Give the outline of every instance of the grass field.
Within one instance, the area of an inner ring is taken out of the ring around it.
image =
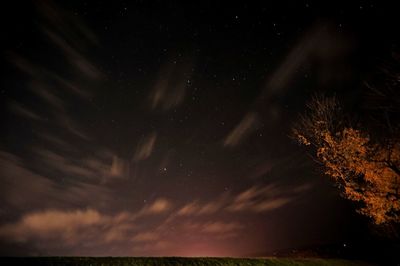
[[[0,258],[0,265],[50,265],[54,266],[59,265],[65,266],[74,265],[97,266],[114,265],[118,266],[133,265],[143,266],[162,265],[170,266],[181,265],[197,266],[206,265],[213,265],[220,266],[224,265],[229,266],[259,266],[263,265],[268,266],[320,266],[324,265],[341,266],[361,266],[374,265],[356,261],[329,259],[291,259],[277,258],[259,259],[237,258],[193,258],[171,257],[165,257],[155,258],[151,257],[147,258],[135,257],[31,257],[27,258]]]

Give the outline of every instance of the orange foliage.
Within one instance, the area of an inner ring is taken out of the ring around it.
[[[327,125],[333,121],[324,121],[319,118],[328,116],[312,115],[302,121],[301,126],[294,129],[294,136],[302,145],[308,145],[313,144],[316,149],[316,158],[323,164],[326,174],[333,178],[342,190],[342,195],[346,198],[361,203],[358,212],[372,218],[375,224],[381,224],[393,222],[397,223],[400,222],[400,173],[399,169],[400,163],[400,143],[394,140],[390,140],[380,143],[374,143],[367,133],[349,127],[345,127],[336,132],[332,132]],[[305,137],[302,132],[307,134]],[[332,110],[324,110],[330,112]]]

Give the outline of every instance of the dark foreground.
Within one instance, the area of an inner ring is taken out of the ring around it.
[[[293,266],[297,265],[306,266],[318,266],[322,265],[343,266],[361,266],[374,265],[358,261],[331,259],[295,259],[273,258],[260,259],[240,258],[194,258],[172,257],[149,258],[133,257],[31,257],[27,258],[0,258],[0,265],[55,265],[59,266],[74,265],[96,266],[115,265],[119,266],[132,265],[144,266],[159,265],[194,265],[198,266],[205,265],[217,265],[253,266],[257,265],[284,266]]]

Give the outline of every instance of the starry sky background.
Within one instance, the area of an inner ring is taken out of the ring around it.
[[[363,82],[397,46],[395,8],[372,1],[354,1],[345,5],[303,1],[290,2],[256,1],[252,3],[202,3],[166,1],[54,1],[16,2],[3,4],[1,19],[2,47],[0,175],[0,254],[6,255],[248,256],[268,255],[277,250],[332,244],[351,246],[369,240],[367,221],[355,213],[352,204],[342,199],[328,177],[323,176],[310,156],[289,137],[291,126],[305,109],[305,104],[316,91],[339,95],[349,107],[362,104]]]

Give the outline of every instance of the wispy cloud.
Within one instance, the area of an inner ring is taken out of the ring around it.
[[[83,130],[81,125],[74,119],[66,113],[65,112],[55,113],[56,119],[56,123],[61,127],[68,130],[68,132],[79,138],[83,140],[88,141],[92,140],[92,138]]]
[[[60,137],[50,133],[40,132],[36,132],[37,135],[43,140],[54,145],[59,149],[63,150],[70,151],[74,149],[75,148],[70,146],[72,146],[69,142],[64,139]]]
[[[34,172],[25,165],[23,159],[11,153],[0,151],[0,164],[2,168],[0,172],[0,198],[4,205],[9,207],[15,210],[22,211],[28,208],[64,208],[79,205],[100,207],[103,202],[112,202],[111,192],[107,188],[88,182],[81,181],[75,178],[69,178],[68,184],[62,189],[55,180],[44,175]],[[61,168],[66,173],[81,174],[85,175],[92,174],[87,169],[69,165],[62,156],[48,152],[44,152],[43,157],[52,160],[53,167]]]
[[[37,22],[39,27],[49,40],[61,53],[70,64],[66,64],[67,70],[62,73],[58,73],[50,67],[43,66],[32,62],[29,58],[19,55],[12,51],[7,52],[6,56],[9,62],[26,75],[25,81],[30,93],[35,95],[34,99],[40,101],[30,106],[40,106],[40,112],[34,109],[23,108],[28,105],[23,102],[18,105],[12,106],[13,111],[26,118],[37,120],[40,118],[39,113],[43,113],[43,109],[46,108],[46,121],[48,121],[50,127],[55,125],[67,130],[72,134],[84,140],[88,141],[92,139],[84,129],[81,122],[77,118],[72,119],[69,110],[71,104],[70,100],[78,98],[88,100],[92,94],[82,88],[87,88],[89,84],[95,85],[95,81],[101,77],[101,73],[92,61],[86,56],[82,56],[88,52],[88,48],[99,45],[97,38],[76,16],[60,8],[51,2],[46,1],[35,3],[39,16]]]
[[[221,234],[234,233],[232,232],[238,233],[236,232],[244,227],[240,223],[234,222],[227,222],[215,221],[213,222],[207,222],[201,225],[200,228],[201,231],[207,233],[217,234]]]
[[[30,61],[23,57],[13,52],[8,52],[6,55],[9,62],[13,65],[19,70],[23,73],[27,75],[31,78],[36,77],[41,77],[43,74],[43,69],[40,67],[30,62]]]
[[[196,215],[201,207],[201,205],[197,202],[190,202],[185,205],[177,211],[177,215],[183,215],[181,216],[190,215]]]
[[[187,221],[182,224],[181,230],[189,234],[194,234],[199,233],[204,235],[210,237],[218,239],[225,238],[231,238],[236,236],[246,227],[238,222],[231,221],[217,220],[211,220],[203,222],[191,221]]]
[[[25,242],[31,238],[36,238],[47,239],[56,236],[61,240],[70,243],[76,243],[81,234],[77,234],[80,229],[83,229],[104,223],[108,219],[94,210],[89,209],[84,211],[64,211],[50,210],[42,212],[28,214],[22,217],[20,221],[14,224],[10,224],[0,227],[0,236],[10,238],[18,242]]]
[[[137,148],[135,152],[134,159],[136,161],[144,160],[148,158],[151,154],[154,148],[157,137],[157,134],[154,132],[147,136],[139,142]]]
[[[36,148],[32,150],[36,154],[39,161],[50,169],[56,170],[60,173],[73,179],[79,177],[84,177],[90,180],[94,180],[101,181],[102,184],[106,183],[112,179],[119,178],[127,178],[129,173],[129,165],[128,161],[111,152],[109,152],[102,156],[96,153],[92,153],[92,155],[87,157],[83,157],[78,160],[73,158],[73,156],[69,156],[62,153],[42,148]],[[55,141],[60,141],[57,137]],[[65,145],[62,141],[60,145]]]
[[[126,161],[122,159],[115,155],[114,154],[112,161],[110,169],[109,174],[111,177],[123,177],[126,175],[128,166]]]
[[[150,205],[145,207],[140,213],[141,214],[145,215],[150,214],[154,214],[163,213],[171,209],[172,207],[172,203],[168,200],[164,198],[159,198]]]
[[[160,236],[158,233],[154,232],[143,232],[135,235],[132,239],[133,241],[138,242],[152,242],[157,240],[161,237]]]
[[[184,205],[184,206],[177,210],[176,214],[179,216],[189,216],[206,215],[210,215],[218,212],[222,210],[231,200],[228,194],[222,194],[220,197],[212,201],[206,202],[201,202],[197,200],[188,203]]]
[[[50,30],[45,28],[43,28],[44,33],[48,36],[50,40],[60,48],[64,53],[65,57],[72,66],[82,73],[86,75],[86,77],[93,79],[97,79],[102,76],[100,71],[87,59],[83,56],[75,49],[66,42],[68,41],[63,40],[61,36],[59,36]]]
[[[258,122],[258,118],[256,113],[248,113],[242,120],[226,137],[223,142],[224,147],[234,147],[236,146],[256,128]]]
[[[262,105],[269,104],[269,100],[278,95],[285,93],[289,87],[290,83],[294,81],[294,78],[311,64],[315,62],[319,64],[317,75],[322,80],[332,80],[339,74],[345,75],[344,70],[340,68],[340,60],[344,59],[352,46],[351,42],[338,33],[332,25],[325,23],[318,23],[318,25],[310,28],[306,33],[302,35],[277,68],[267,77],[262,95],[258,98],[258,104]]]
[[[41,120],[43,120],[41,116],[29,108],[20,104],[16,102],[10,102],[9,105],[10,110],[16,114],[28,119],[40,121]]]
[[[85,241],[91,241],[96,240],[103,244],[112,241],[126,240],[128,238],[126,233],[132,231],[136,226],[131,220],[129,216],[123,213],[112,216],[103,214],[93,209],[88,209],[84,210],[72,210],[68,211],[54,210],[48,210],[29,213],[23,216],[18,222],[11,224],[7,224],[0,227],[0,237],[9,239],[16,242],[39,241],[47,241],[48,246],[49,244],[61,241],[66,246],[81,244]]]
[[[99,42],[97,37],[95,33],[86,26],[86,25],[81,19],[71,12],[50,1],[43,2],[39,2],[35,3],[36,7],[42,18],[41,22],[46,23],[57,31],[62,33],[64,37],[72,41],[75,46],[84,48],[88,42],[91,45],[98,46]]]
[[[46,103],[57,109],[58,109],[62,112],[66,111],[65,110],[65,103],[58,95],[57,97],[56,91],[53,87],[52,90],[46,83],[46,82],[36,80],[32,80],[29,85],[30,85],[30,89]]]
[[[88,178],[93,178],[96,176],[96,172],[91,169],[84,166],[79,165],[69,160],[65,157],[52,151],[47,150],[43,149],[37,149],[36,152],[40,157],[43,163],[52,168],[68,175],[78,176],[82,176]]]
[[[138,242],[149,242],[159,240],[159,232],[139,232],[141,224],[136,220],[144,216],[161,214],[170,209],[172,205],[168,200],[161,198],[147,206],[136,212],[121,212],[110,215],[105,214],[95,209],[90,208],[86,209],[74,209],[70,210],[50,209],[30,212],[24,215],[16,222],[0,225],[0,238],[5,239],[11,242],[25,242],[30,241],[36,244],[44,243],[50,250],[53,243],[60,243],[64,246],[82,245],[87,241],[95,242],[94,246],[99,246],[113,242],[123,242],[127,243]]]
[[[168,110],[181,104],[184,100],[186,92],[186,87],[189,85],[193,70],[193,59],[189,58],[180,58],[162,67],[160,71],[159,76],[155,83],[154,87],[150,95],[150,105],[152,109],[160,108],[163,110]]]
[[[0,180],[1,184],[0,189],[1,193],[0,194],[1,202],[6,206],[10,206],[15,209],[19,210],[25,207],[28,202],[33,205],[39,206],[42,205],[47,205],[45,199],[51,199],[57,190],[56,188],[56,184],[49,179],[34,173],[24,167],[21,158],[9,153],[3,152],[1,150],[0,154],[1,176]],[[24,185],[27,183],[31,184],[28,186]]]
[[[281,208],[292,202],[301,195],[301,193],[310,189],[311,185],[309,184],[304,184],[289,188],[278,187],[274,185],[263,185],[253,186],[235,195],[225,194],[218,198],[217,199],[202,203],[198,200],[193,201],[186,204],[179,208],[176,212],[176,216],[192,216],[207,215],[224,212],[253,212],[257,213],[266,212]]]
[[[227,207],[228,211],[236,212],[240,211],[263,212],[270,211],[282,207],[290,202],[294,199],[294,195],[282,195],[282,191],[275,187],[270,185],[262,187],[258,186],[254,186],[242,192],[234,198],[233,202]]]
[[[98,46],[99,42],[97,36],[81,21],[73,14],[50,2],[43,2],[35,4],[41,16],[40,26],[42,31],[49,39],[53,43],[63,52],[65,58],[78,73],[85,75],[85,77],[92,79],[97,79],[101,77],[101,73],[95,65],[87,58],[83,56],[84,52],[87,52],[89,46],[94,47]]]

